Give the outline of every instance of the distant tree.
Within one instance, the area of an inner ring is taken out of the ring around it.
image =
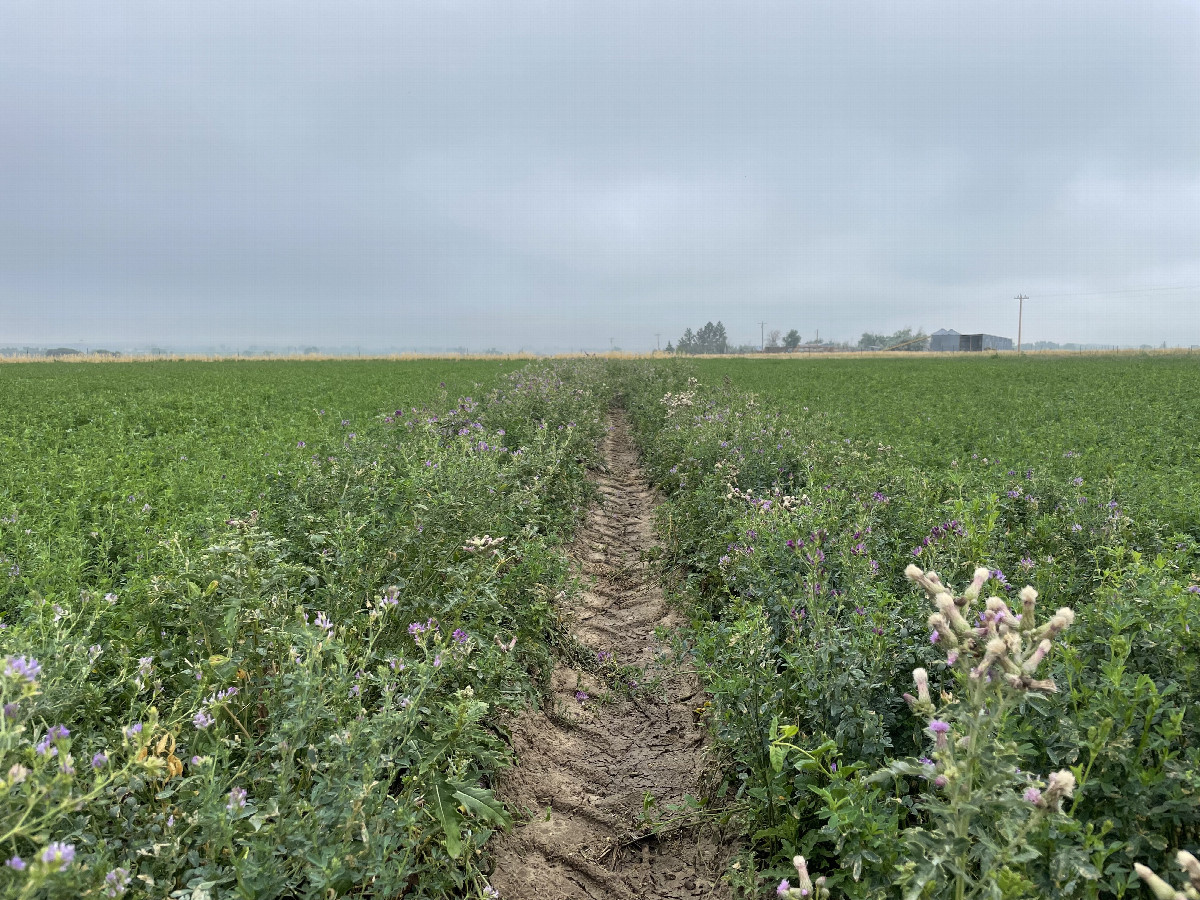
[[[788,350],[795,350],[801,342],[801,337],[797,330],[792,328],[783,339],[783,346]]]
[[[669,340],[667,346],[666,344],[665,352],[670,353],[675,353],[675,348]]]
[[[779,329],[774,329],[767,334],[766,346],[772,348],[777,348],[780,346],[781,332]]]
[[[725,354],[728,350],[728,340],[725,326],[719,321],[715,324],[709,321],[695,333],[689,327],[679,339],[677,345],[677,352],[688,354]]]
[[[81,355],[81,351],[77,349],[68,347],[59,347],[46,350],[44,356],[55,358],[70,356]]]
[[[888,349],[904,344],[903,350],[923,350],[928,348],[928,336],[920,331],[915,332],[907,327],[889,335],[864,332],[857,345],[859,350],[880,349]]]

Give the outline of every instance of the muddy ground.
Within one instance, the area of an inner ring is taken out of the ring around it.
[[[704,701],[694,677],[674,664],[667,648],[654,640],[655,627],[674,625],[674,616],[641,552],[653,546],[654,493],[640,471],[626,416],[616,410],[602,446],[605,468],[595,476],[602,500],[592,507],[570,551],[577,572],[586,588],[572,614],[576,636],[593,654],[611,654],[615,664],[645,667],[648,676],[634,675],[641,688],[628,697],[595,677],[560,663],[552,675],[552,695],[543,710],[526,713],[513,724],[513,744],[518,763],[501,779],[499,794],[528,818],[498,841],[492,883],[504,900],[558,900],[567,898],[717,898],[727,896],[718,879],[727,861],[719,841],[689,825],[696,817],[671,813],[687,794],[696,794],[707,763],[703,728],[696,721],[695,708]]]

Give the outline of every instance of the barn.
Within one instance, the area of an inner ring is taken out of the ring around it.
[[[930,336],[930,350],[934,352],[978,352],[986,350],[1013,350],[1013,343],[1010,338],[982,333],[976,334],[961,334],[952,329],[939,329]]]

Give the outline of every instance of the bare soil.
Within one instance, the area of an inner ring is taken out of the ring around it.
[[[703,699],[694,677],[676,665],[654,634],[657,626],[671,627],[675,620],[641,552],[653,546],[654,493],[641,473],[626,417],[617,409],[603,444],[605,469],[595,475],[602,500],[591,508],[570,552],[586,589],[573,611],[575,636],[593,653],[611,653],[617,664],[644,667],[646,675],[634,675],[644,689],[628,697],[594,676],[560,663],[552,675],[552,695],[544,710],[526,713],[513,724],[513,745],[519,763],[501,779],[499,794],[529,818],[498,841],[492,882],[504,900],[558,900],[562,898],[720,898],[727,895],[719,880],[726,859],[719,843],[696,829],[694,816],[670,810],[695,793],[706,766],[705,735],[694,714]]]

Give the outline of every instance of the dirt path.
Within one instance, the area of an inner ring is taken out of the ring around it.
[[[668,807],[694,791],[705,760],[702,729],[693,721],[693,709],[701,700],[694,677],[676,671],[654,638],[654,627],[674,622],[655,579],[639,553],[653,545],[653,495],[637,464],[638,460],[624,413],[615,411],[602,447],[607,471],[596,475],[602,501],[591,509],[571,551],[577,570],[588,587],[574,613],[576,637],[593,652],[611,654],[618,665],[646,666],[653,685],[648,697],[595,699],[610,692],[598,679],[559,664],[552,677],[554,714],[529,713],[517,721],[513,734],[518,763],[503,779],[500,792],[516,809],[529,812],[529,820],[500,841],[492,882],[504,900],[557,900],[561,898],[716,898],[724,895],[717,881],[723,861],[715,845],[686,829],[660,829],[660,836],[639,838],[648,831],[643,813],[648,794],[656,801],[649,817],[660,821],[670,818]]]

